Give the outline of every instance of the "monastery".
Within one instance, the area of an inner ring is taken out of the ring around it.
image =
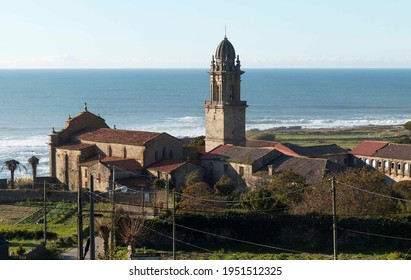
[[[318,183],[329,173],[342,172],[348,167],[366,164],[401,178],[410,177],[411,161],[401,160],[384,160],[385,152],[388,148],[395,149],[395,145],[386,143],[365,143],[350,152],[336,145],[327,145],[306,147],[269,141],[257,141],[247,140],[245,130],[247,101],[241,100],[241,75],[245,74],[241,69],[240,59],[230,41],[225,36],[212,57],[209,71],[210,83],[210,99],[204,102],[206,124],[205,131],[205,152],[198,153],[185,147],[182,141],[167,133],[124,130],[108,127],[104,119],[88,111],[86,103],[83,111],[72,118],[67,119],[65,127],[59,132],[53,131],[49,136],[50,175],[70,190],[75,191],[81,186],[88,189],[90,177],[94,177],[94,189],[100,191],[107,191],[111,186],[112,178],[117,184],[143,189],[151,187],[149,181],[155,178],[166,179],[170,187],[184,188],[186,175],[195,171],[210,184],[214,184],[224,175],[228,176],[238,189],[253,189],[261,174],[273,175],[290,169],[306,178],[308,183]]]

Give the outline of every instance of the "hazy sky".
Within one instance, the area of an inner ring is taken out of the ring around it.
[[[233,44],[244,68],[327,67],[411,67],[411,0],[405,0],[280,0],[262,1],[256,0],[208,1],[108,0],[0,0],[0,68],[207,68],[217,45],[224,37],[224,26],[227,25],[227,37]]]

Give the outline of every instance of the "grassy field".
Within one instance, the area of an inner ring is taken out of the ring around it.
[[[276,128],[265,130],[253,130],[247,131],[247,139],[264,140],[270,140],[282,142],[286,142],[304,146],[327,144],[337,144],[344,148],[350,148],[354,147],[361,142],[365,140],[394,141],[402,136],[407,136],[409,132],[404,129],[403,126],[361,126],[363,127],[343,128],[317,129],[282,128]]]
[[[12,224],[16,223],[21,220],[25,217],[39,210],[41,208],[39,207],[26,206],[12,205],[0,205],[0,214],[1,212],[0,221],[0,225],[3,224]]]

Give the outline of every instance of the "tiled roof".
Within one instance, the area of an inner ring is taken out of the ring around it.
[[[391,143],[378,150],[375,154],[371,155],[374,157],[387,158],[405,160],[411,160],[411,145],[409,144],[394,144]]]
[[[247,140],[246,143],[246,147],[273,147],[280,143],[279,142],[263,140]]]
[[[275,148],[276,150],[281,152],[282,153],[286,155],[293,156],[299,156],[299,154],[298,154],[288,147],[285,145],[280,143],[275,146]]]
[[[147,187],[150,185],[148,179],[146,178],[119,178],[121,179],[117,179],[116,182],[117,183],[123,186],[126,186],[132,189],[134,187]]]
[[[165,160],[159,162],[154,164],[147,168],[148,170],[155,171],[160,171],[169,173],[170,172],[185,164],[187,161],[166,160]]]
[[[308,183],[318,183],[322,181],[324,174],[325,170],[328,172],[334,172],[332,173],[342,172],[346,170],[345,166],[331,162],[330,160],[318,158],[296,157],[291,157],[285,155],[275,160],[272,164],[274,173],[279,173],[283,172],[287,170],[292,170],[296,173],[302,176],[306,179]]]
[[[286,143],[279,145],[276,146],[276,149],[286,154],[293,155],[297,155],[307,157],[318,157],[330,155],[334,155],[347,153],[347,151],[335,144],[325,145],[312,146],[302,147],[297,145]],[[284,146],[293,152],[294,154],[285,152],[286,150]]]
[[[213,159],[219,154],[224,151],[229,149],[233,147],[232,145],[228,144],[224,145],[221,145],[206,153],[201,156],[201,159]]]
[[[215,155],[214,159],[219,159],[237,163],[251,164],[262,157],[270,153],[273,153],[273,158],[283,154],[273,149],[261,148],[255,148],[243,147],[233,146],[230,148],[222,151]]]
[[[351,150],[350,153],[355,155],[370,156],[374,155],[375,153],[389,144],[388,142],[380,141],[364,141],[361,143],[356,147]]]
[[[64,145],[56,147],[56,148],[60,149],[69,150],[76,150],[80,151],[84,149],[85,149],[96,146],[94,144],[80,143],[69,143]]]
[[[129,171],[135,171],[143,169],[141,165],[137,160],[133,159],[129,159],[114,157],[100,157],[100,162],[110,168],[114,166],[122,170]],[[92,157],[87,159],[81,162],[81,166],[85,166],[89,167],[93,165],[99,161],[98,156],[94,156]]]
[[[81,132],[75,136],[82,141],[87,141],[105,143],[111,143],[133,145],[142,146],[148,141],[160,135],[162,133],[141,131],[124,130],[105,128],[101,128],[96,130]]]

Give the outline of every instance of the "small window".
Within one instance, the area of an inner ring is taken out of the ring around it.
[[[125,146],[123,149],[123,158],[127,158],[127,150]]]
[[[155,156],[154,154],[155,160],[156,162],[158,159],[158,154],[156,150],[155,152]]]
[[[88,178],[88,171],[89,170],[85,169],[84,176],[84,178]]]
[[[224,164],[224,174],[227,174],[228,172],[228,164]]]
[[[112,149],[110,145],[108,147],[108,157],[112,157]]]
[[[381,167],[382,166],[382,162],[380,161],[378,161],[378,167]]]
[[[162,154],[162,159],[165,159],[166,157],[166,149],[167,148],[163,147]]]
[[[239,168],[239,174],[242,178],[244,175],[244,168],[245,167],[241,166]]]
[[[173,152],[171,149],[169,152],[169,159],[173,159]]]
[[[399,163],[397,163],[397,170],[401,170],[401,164]]]
[[[395,163],[393,162],[391,162],[391,169],[394,169],[395,167]]]

